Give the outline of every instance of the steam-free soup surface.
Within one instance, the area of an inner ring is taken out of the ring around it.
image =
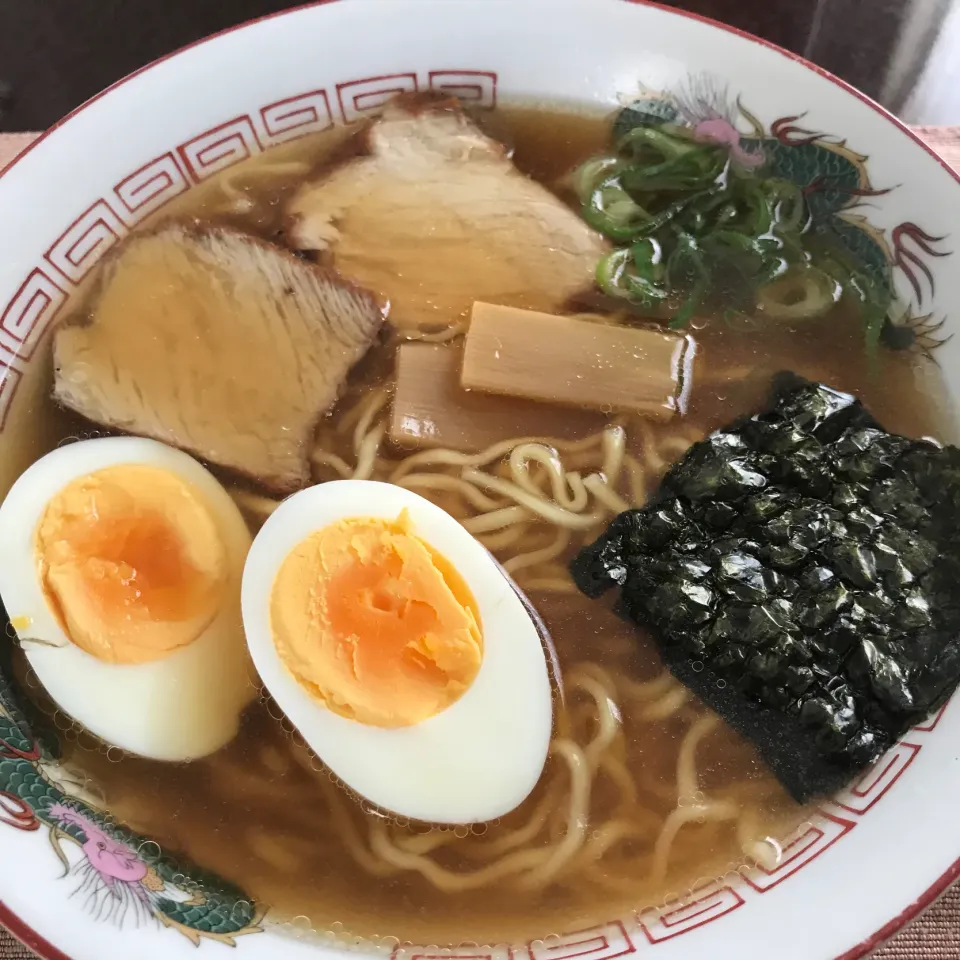
[[[109,754],[81,733],[69,732],[69,761],[112,814],[172,853],[181,853],[237,883],[278,917],[299,918],[297,928],[343,935],[437,943],[528,939],[573,930],[677,897],[701,882],[760,862],[774,864],[779,841],[809,814],[792,801],[744,743],[663,670],[650,639],[571,587],[565,564],[599,529],[573,529],[528,517],[499,527],[480,518],[486,511],[464,493],[460,470],[465,466],[502,478],[528,477],[546,490],[551,479],[536,450],[522,442],[523,405],[497,400],[499,447],[485,455],[438,458],[384,441],[399,335],[376,346],[353,372],[349,387],[318,432],[314,480],[326,480],[366,458],[368,476],[406,484],[464,520],[527,591],[552,633],[562,673],[563,703],[559,698],[552,756],[536,793],[501,822],[441,830],[395,820],[358,801],[329,777],[269,698],[249,708],[238,739],[221,753],[189,765],[173,766]],[[568,412],[556,407],[546,435],[554,437],[562,469],[587,475],[616,465],[611,486],[625,505],[643,504],[668,466],[709,431],[762,404],[772,375],[785,368],[858,395],[887,428],[907,435],[943,435],[946,430],[937,369],[910,353],[886,351],[867,357],[860,317],[843,304],[821,319],[792,323],[759,319],[732,325],[708,316],[691,323],[697,354],[685,415],[657,425],[633,415],[614,421],[622,432],[587,427],[571,438]],[[240,226],[272,241],[283,239],[283,205],[310,170],[343,146],[344,130],[271,151],[188,194],[162,214]],[[564,177],[574,166],[607,145],[608,120],[543,109],[503,109],[486,122],[510,145],[520,169],[566,197]],[[235,491],[254,530],[271,504],[250,488]],[[51,439],[79,435],[90,427],[48,411]],[[438,341],[458,350],[455,331],[440,331]],[[38,702],[42,691],[25,678]]]

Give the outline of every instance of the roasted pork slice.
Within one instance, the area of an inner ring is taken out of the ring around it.
[[[63,405],[104,426],[161,440],[252,478],[278,493],[293,491],[309,481],[309,453],[318,419],[334,402],[350,368],[368,350],[384,319],[374,296],[340,277],[246,234],[221,228],[194,228],[176,224],[130,238],[105,264],[83,312],[58,330],[54,343],[55,396]]]
[[[605,241],[550,192],[521,173],[512,163],[503,145],[487,137],[452,101],[435,102],[408,98],[389,104],[382,118],[364,131],[366,155],[352,158],[300,188],[288,205],[288,237],[297,249],[327,252],[338,270],[377,293],[390,306],[390,320],[400,328],[419,328],[467,319],[474,300],[548,311],[557,309],[571,296],[593,285],[595,266],[607,249]]]

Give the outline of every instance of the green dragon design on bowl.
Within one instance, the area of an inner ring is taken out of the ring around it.
[[[262,911],[238,888],[203,870],[163,856],[157,844],[116,824],[103,813],[78,798],[69,796],[57,783],[58,745],[45,735],[35,734],[21,705],[20,694],[9,681],[9,663],[0,674],[0,821],[23,831],[47,830],[52,848],[64,866],[64,873],[79,879],[78,890],[92,915],[121,925],[128,919],[151,919],[179,931],[198,945],[204,938],[235,946],[237,937],[261,931]],[[65,848],[72,846],[80,855],[69,856]]]

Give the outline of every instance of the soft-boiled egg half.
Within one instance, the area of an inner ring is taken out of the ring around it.
[[[285,500],[258,533],[247,559],[242,588],[243,619],[251,654],[264,685],[315,753],[350,789],[387,812],[424,821],[462,824],[492,820],[517,807],[534,788],[546,761],[552,725],[551,687],[541,635],[515,589],[490,554],[453,517],[420,496],[398,486],[371,481],[347,480],[316,485]]]
[[[32,669],[60,709],[102,740],[133,753],[155,759],[175,761],[198,758],[220,748],[237,733],[241,710],[257,694],[243,633],[240,606],[241,571],[252,539],[239,511],[217,480],[190,456],[154,441],[129,437],[83,440],[60,448],[37,461],[19,478],[0,507],[0,595]]]

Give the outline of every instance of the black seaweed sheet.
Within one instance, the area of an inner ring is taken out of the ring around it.
[[[841,789],[913,724],[940,706],[960,682],[960,449],[888,434],[852,396],[783,374],[775,382],[775,400],[770,410],[738,421],[695,445],[668,473],[651,505],[619,515],[605,533],[572,561],[573,579],[591,597],[620,586],[619,611],[652,632],[671,672],[756,746],[785,788],[800,802]]]

